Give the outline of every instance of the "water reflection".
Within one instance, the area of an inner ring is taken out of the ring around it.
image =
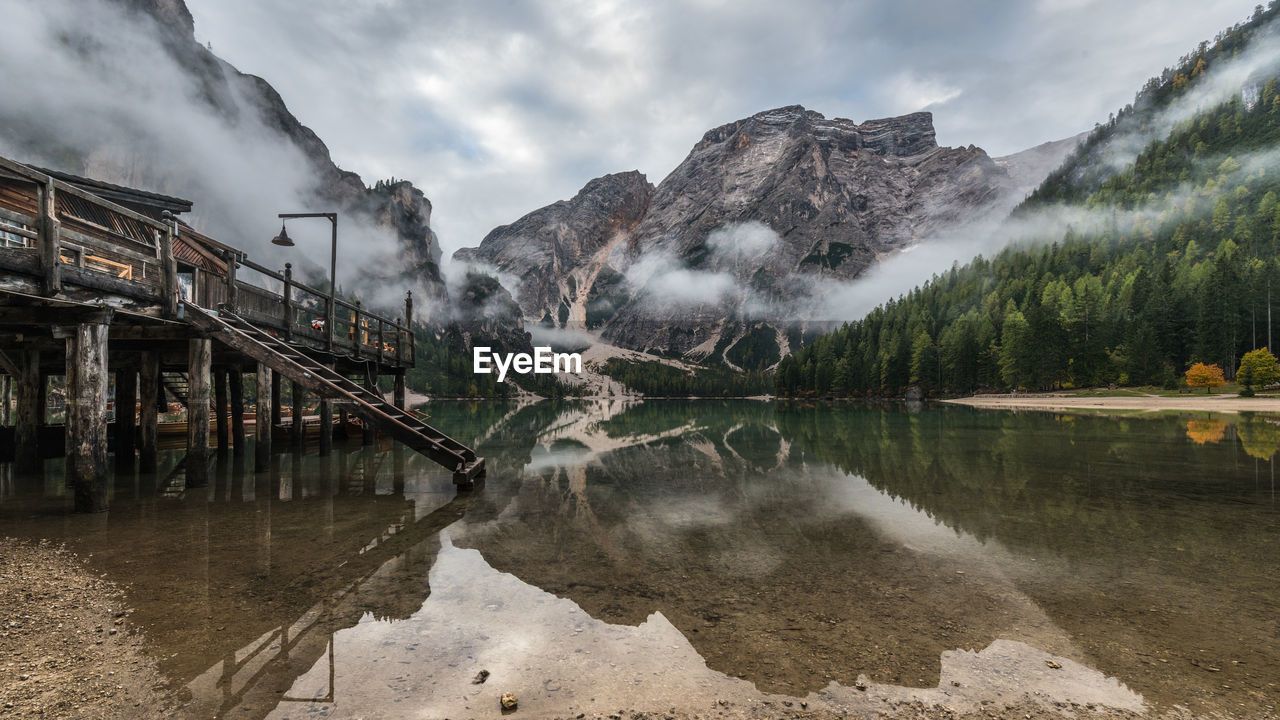
[[[458,499],[446,474],[400,446],[350,447],[329,457],[279,455],[269,472],[255,474],[235,457],[214,460],[209,487],[186,488],[178,456],[168,457],[159,476],[118,475],[110,517],[69,516],[55,464],[33,478],[0,474],[0,521],[10,534],[63,538],[124,587],[164,673],[189,692],[195,716],[282,717],[300,708],[329,715],[398,714],[399,702],[431,717],[496,714],[496,693],[517,691],[524,714],[609,711],[778,693],[834,703],[904,697],[962,705],[1038,688],[1045,702],[1155,703],[1237,711],[1274,706],[1280,663],[1274,583],[1278,529],[1270,467],[1280,441],[1280,425],[1273,417],[1109,417],[982,412],[964,408],[776,406],[762,402],[436,403],[432,420],[489,458],[485,492]],[[480,668],[494,673],[489,686],[469,684]],[[1046,657],[1065,667],[1047,672]]]

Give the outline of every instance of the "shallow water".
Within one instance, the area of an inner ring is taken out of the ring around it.
[[[239,717],[497,717],[497,694],[516,692],[523,716],[708,707],[721,697],[762,701],[770,693],[845,708],[885,697],[967,704],[1018,699],[1164,710],[1176,705],[1248,716],[1276,707],[1280,692],[1280,516],[1272,463],[1280,442],[1280,420],[1258,416],[1100,416],[980,411],[958,407],[803,406],[742,401],[533,403],[435,403],[432,421],[488,457],[489,478],[481,491],[457,497],[447,474],[398,445],[341,448],[331,457],[278,455],[272,472],[252,474],[252,456],[219,459],[209,488],[187,489],[171,452],[157,477],[122,472],[114,480],[110,514],[71,516],[56,460],[37,478],[0,470],[0,533],[63,540],[121,586],[163,672],[190,698],[193,715]],[[471,682],[482,668],[491,674],[482,686]]]

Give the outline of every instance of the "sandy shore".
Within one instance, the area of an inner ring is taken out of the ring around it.
[[[120,590],[88,569],[79,557],[53,544],[0,539],[0,717],[81,719],[136,718],[144,720],[172,717],[176,705],[154,663],[142,650],[140,637],[132,631]]]
[[[981,395],[943,401],[950,403],[988,409],[1076,410],[1133,411],[1199,411],[1225,413],[1253,412],[1280,412],[1280,398],[1262,397],[1246,398],[1233,394],[1189,394],[1172,397],[1153,395],[1101,397],[1092,397],[1064,394],[1002,395]]]

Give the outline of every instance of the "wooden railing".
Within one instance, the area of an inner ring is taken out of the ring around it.
[[[412,317],[412,296],[407,296],[404,320],[391,320],[293,279],[289,264],[282,273],[250,261],[242,252],[209,240],[213,252],[226,263],[227,273],[196,269],[189,284],[180,281],[174,251],[175,233],[186,232],[171,222],[158,221],[16,162],[0,157],[0,176],[32,185],[34,190],[13,191],[0,182],[0,269],[37,277],[41,292],[50,296],[63,292],[63,283],[135,299],[158,309],[161,314],[175,318],[181,299],[215,311],[224,302],[234,313],[281,334],[287,340],[313,348],[402,367],[414,365],[414,344],[408,318]],[[253,269],[270,287],[263,287],[237,277],[237,267]]]
[[[0,199],[0,229],[5,235],[0,267],[39,276],[42,291],[50,296],[61,291],[63,282],[159,303],[166,312],[175,312],[178,298],[177,266],[172,253],[172,227],[6,158],[0,158],[0,171],[6,176],[34,186],[34,195],[5,193]]]
[[[228,289],[228,305],[235,313],[261,327],[277,330],[287,340],[317,349],[345,353],[359,359],[377,360],[381,364],[412,367],[415,361],[413,335],[408,323],[398,318],[393,320],[367,310],[358,303],[330,297],[327,293],[296,280],[289,264],[281,273],[242,257],[238,257],[238,265],[251,270],[280,288],[279,292],[241,280],[234,270],[227,274],[234,277],[234,293]],[[412,316],[412,297],[407,295],[405,317]],[[233,260],[227,263],[231,269]]]

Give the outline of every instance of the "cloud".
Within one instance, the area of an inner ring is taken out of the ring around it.
[[[316,0],[301,14],[288,3],[253,0],[189,0],[199,37],[242,70],[262,75],[280,91],[295,113],[328,142],[338,163],[370,177],[405,176],[426,189],[445,251],[476,244],[490,229],[575,192],[587,179],[633,167],[659,178],[674,168],[707,129],[772,107],[800,103],[825,114],[863,120],[934,105],[940,143],[953,145],[977,144],[998,156],[1085,130],[1128,101],[1142,82],[1217,30],[1249,16],[1254,2],[1012,3],[987,0],[975,3],[799,0],[785,5],[758,0],[732,3],[657,0],[653,3],[471,0],[351,2]]]
[[[737,284],[732,274],[721,271],[704,271],[688,268],[677,258],[665,252],[650,252],[628,267],[625,273],[629,286],[643,289],[638,298],[646,310],[661,312],[681,307],[716,305],[737,290]]]
[[[714,254],[729,261],[756,260],[778,246],[780,239],[776,232],[760,221],[750,220],[742,223],[726,224],[715,229],[707,237],[706,244]]]
[[[960,96],[964,92],[960,87],[949,85],[939,79],[932,77],[922,77],[908,71],[899,73],[890,79],[885,90],[888,106],[891,110],[891,114],[901,114],[934,108]]]

